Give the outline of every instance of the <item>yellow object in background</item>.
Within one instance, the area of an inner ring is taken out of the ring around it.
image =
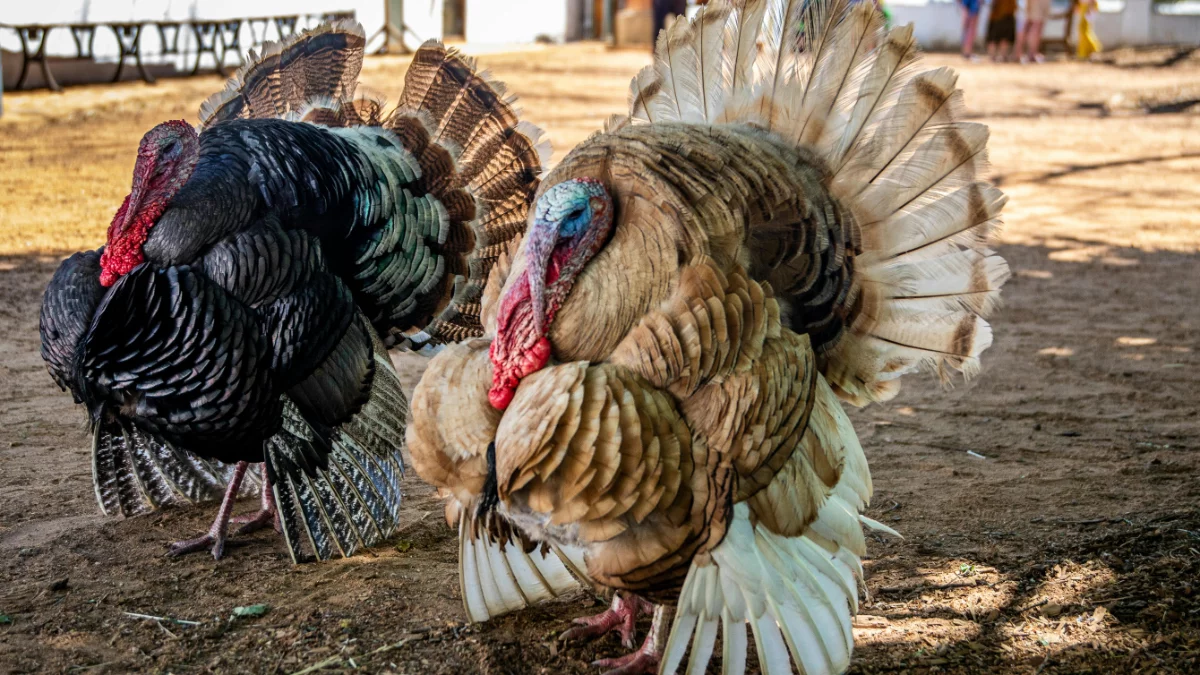
[[[1088,16],[1091,8],[1089,5],[1094,6],[1094,1],[1087,5],[1081,4],[1079,9],[1080,19],[1078,25],[1079,34],[1077,48],[1077,58],[1081,60],[1086,60],[1093,54],[1102,51],[1102,45],[1092,29]]]

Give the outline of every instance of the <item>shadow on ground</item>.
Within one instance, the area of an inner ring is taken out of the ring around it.
[[[1197,256],[1117,247],[1091,240],[1062,240],[1060,248],[1008,245],[999,248],[1014,270],[982,376],[945,393],[927,377],[909,383],[895,402],[852,412],[876,478],[876,500],[868,514],[904,532],[904,541],[872,537],[865,600],[858,624],[854,673],[1191,673],[1200,668],[1200,608],[1194,596],[1200,565],[1200,486],[1196,481],[1200,432],[1193,399],[1200,375],[1200,320],[1193,310]],[[391,543],[352,560],[293,567],[272,533],[253,534],[217,563],[201,554],[174,560],[163,557],[165,543],[206,528],[209,509],[177,509],[126,521],[99,518],[91,491],[83,414],[50,381],[37,354],[37,314],[42,290],[58,261],[51,256],[0,258],[0,494],[0,672],[218,672],[293,673],[320,665],[320,672],[489,673],[594,673],[590,660],[622,653],[614,637],[586,645],[560,645],[555,638],[571,618],[602,610],[603,604],[582,593],[482,625],[464,626],[456,576],[456,537],[441,521],[441,505],[411,474],[402,530]],[[419,357],[403,357],[400,364],[409,389],[423,367]],[[267,604],[259,618],[232,618],[234,607]],[[1062,255],[1101,247],[1104,255]]]

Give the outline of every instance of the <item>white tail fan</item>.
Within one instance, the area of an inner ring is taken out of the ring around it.
[[[821,537],[782,537],[751,523],[747,504],[735,504],[733,520],[722,543],[712,553],[712,563],[692,566],[684,585],[659,673],[676,673],[690,647],[687,673],[703,673],[713,652],[718,632],[723,633],[722,673],[744,673],[748,646],[746,626],[753,632],[763,675],[790,674],[793,660],[800,672],[810,675],[840,674],[849,666],[852,649],[851,616],[857,609],[858,556],[847,561],[845,549],[829,550],[830,543]],[[850,507],[834,495],[829,502],[841,502],[833,511]]]
[[[690,22],[678,21],[658,38],[654,65],[643,70],[631,85],[629,119],[610,121],[610,130],[629,123],[752,124],[817,152],[830,169],[831,194],[850,212],[862,237],[854,268],[856,291],[846,295],[858,302],[837,342],[824,353],[825,375],[841,397],[857,405],[889,399],[899,390],[899,376],[924,366],[934,368],[947,384],[951,368],[969,376],[979,370],[979,354],[991,344],[991,331],[985,319],[998,306],[1000,289],[1009,276],[1008,265],[986,247],[999,225],[1004,195],[980,179],[987,166],[985,126],[961,121],[963,104],[955,73],[947,67],[921,72],[915,66],[918,54],[910,26],[883,31],[881,18],[871,3],[842,0],[712,0]]]

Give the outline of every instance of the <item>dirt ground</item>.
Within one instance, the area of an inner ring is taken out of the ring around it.
[[[1097,64],[1056,63],[1033,67],[963,63],[946,56],[929,57],[931,64],[959,66],[970,115],[991,125],[995,178],[1011,196],[1000,251],[1014,268],[982,376],[945,394],[930,378],[910,381],[895,402],[851,413],[876,476],[876,498],[868,514],[904,532],[903,541],[872,536],[865,601],[856,628],[855,673],[1200,673],[1200,425],[1196,391],[1200,378],[1200,59],[1163,51],[1121,53]],[[456,542],[429,490],[410,473],[404,527],[392,543],[350,560],[292,567],[280,542],[268,531],[235,543],[220,563],[202,554],[168,560],[164,545],[206,528],[211,508],[177,509],[125,521],[100,517],[92,494],[84,413],[52,384],[38,355],[37,317],[42,290],[60,259],[75,248],[95,248],[126,191],[139,137],[160,120],[195,117],[199,102],[221,83],[204,78],[72,88],[62,94],[8,93],[0,140],[0,672],[212,672],[595,673],[590,660],[622,653],[615,636],[580,646],[555,641],[569,620],[603,608],[583,593],[485,624],[465,626],[456,577]],[[520,96],[529,119],[547,129],[558,158],[624,105],[627,81],[647,57],[584,45],[485,56],[482,61]],[[372,58],[363,77],[373,88],[396,95],[406,63],[401,58]],[[408,387],[424,367],[419,357],[398,358]],[[232,618],[234,607],[267,604],[261,617]]]

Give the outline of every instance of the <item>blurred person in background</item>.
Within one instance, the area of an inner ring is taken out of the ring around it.
[[[1017,43],[1015,52],[1017,59],[1024,63],[1028,60],[1038,63],[1044,62],[1044,57],[1041,51],[1042,34],[1045,22],[1049,15],[1051,0],[1027,0],[1026,9],[1026,19]]]
[[[682,17],[686,16],[687,0],[653,0],[653,37],[651,45],[651,51],[654,52],[654,46],[661,31],[669,26],[668,19],[671,17]]]
[[[1092,13],[1098,10],[1098,0],[1075,0],[1075,11],[1079,12],[1078,25],[1077,58],[1081,60],[1089,59],[1091,55],[1102,51],[1102,45],[1092,29],[1090,17]]]
[[[974,45],[978,32],[978,21],[982,0],[959,0],[963,10],[962,56],[966,59],[971,61],[975,60],[973,53]]]
[[[1009,48],[1016,43],[1016,22],[1017,0],[993,0],[988,23],[986,40],[987,44],[987,53],[993,62],[1004,62],[1009,60]]]

